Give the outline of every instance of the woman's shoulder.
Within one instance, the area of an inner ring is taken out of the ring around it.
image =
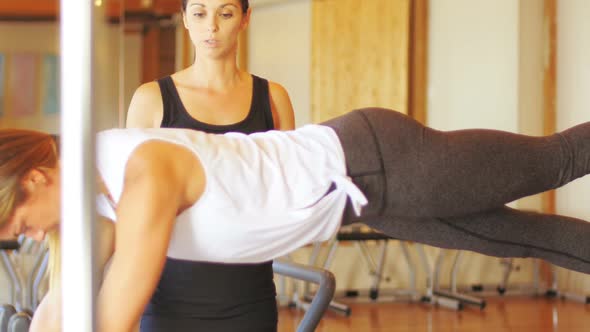
[[[253,80],[260,80],[265,81],[268,83],[269,91],[271,94],[275,94],[288,95],[288,93],[285,87],[279,83],[264,77],[248,72],[243,72],[242,75],[247,75],[251,76]]]
[[[159,85],[157,81],[153,81],[145,83],[142,84],[135,90],[133,98],[156,98],[160,99],[161,95]]]
[[[129,106],[127,118],[127,127],[153,127],[157,122],[156,118],[160,118],[163,111],[163,103],[159,85],[155,80],[151,82],[145,83],[138,87],[133,95]]]
[[[273,113],[273,117],[275,117],[275,124],[278,130],[289,130],[294,128],[295,124],[294,115],[294,111],[288,91],[279,83],[269,80],[268,82],[271,107]]]

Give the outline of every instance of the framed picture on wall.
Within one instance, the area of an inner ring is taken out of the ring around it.
[[[20,117],[34,114],[38,105],[37,93],[38,89],[38,55],[30,53],[16,53],[11,56],[9,64],[10,69],[9,77],[7,83],[7,94],[10,95],[10,103],[11,115],[15,117]]]
[[[60,88],[59,85],[59,59],[58,55],[48,54],[43,56],[42,67],[42,76],[43,74],[42,85],[43,96],[42,109],[44,114],[54,114],[58,113],[60,108],[59,101]]]

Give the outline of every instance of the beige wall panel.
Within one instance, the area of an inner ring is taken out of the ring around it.
[[[407,114],[408,94],[408,60],[410,9],[409,0],[317,0],[313,2],[312,17],[312,116],[314,123],[342,114],[359,107],[376,106],[391,108]]]

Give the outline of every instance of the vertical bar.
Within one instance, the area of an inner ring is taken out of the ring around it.
[[[143,51],[142,66],[142,83],[149,82],[154,80],[160,77],[160,45],[161,31],[159,25],[153,23],[148,25],[145,29],[142,40]]]
[[[94,243],[93,239],[94,215],[94,186],[95,179],[94,166],[94,135],[92,114],[93,42],[94,23],[93,0],[61,0],[61,23],[60,30],[61,52],[61,103],[62,107],[61,125],[62,209],[61,239],[62,259],[62,327],[64,332],[92,332],[95,326],[94,307],[96,290],[93,271]]]
[[[238,51],[238,67],[243,70],[248,71],[248,64],[249,46],[248,42],[249,30],[249,26],[244,31],[239,34]],[[188,44],[191,46],[192,50],[192,44]],[[190,42],[190,37],[189,40]]]
[[[555,134],[557,127],[557,49],[558,44],[557,35],[558,31],[557,12],[557,0],[544,0],[544,45],[545,49],[544,56],[543,89],[543,119],[544,127],[543,134],[548,135]],[[556,191],[552,190],[541,194],[542,202],[542,212],[552,214],[556,213]],[[540,262],[540,270],[541,278],[548,281],[552,279],[551,266],[545,262]]]
[[[544,4],[545,52],[543,80],[544,88],[544,109],[543,113],[544,119],[544,135],[550,135],[555,133],[557,119],[556,110],[557,80],[557,0],[544,0]],[[556,213],[555,191],[550,191],[543,194],[543,212],[548,213]]]
[[[428,0],[412,0],[410,4],[410,36],[409,59],[410,65],[409,69],[408,82],[409,95],[408,100],[408,114],[415,119],[423,124],[427,124],[427,97],[428,75]]]
[[[126,45],[125,41],[126,37],[126,30],[125,1],[120,1],[119,22],[119,78],[118,115],[118,127],[123,129],[126,125],[126,114],[125,91],[126,83],[125,81],[126,77],[125,75]]]

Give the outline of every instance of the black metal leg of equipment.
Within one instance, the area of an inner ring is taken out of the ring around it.
[[[20,247],[20,243],[17,241],[0,241],[0,250],[18,250]]]
[[[273,269],[275,273],[304,281],[315,283],[319,285],[318,290],[298,327],[297,332],[314,332],[328,307],[334,295],[336,285],[334,275],[329,271],[315,267],[307,266],[291,262],[281,261],[273,261]]]
[[[0,306],[0,332],[7,332],[10,319],[15,313],[16,315],[16,310],[13,306],[9,304],[5,304],[5,305]]]
[[[6,332],[28,332],[30,327],[31,321],[31,316],[27,313],[23,312],[19,312],[11,317],[9,322],[8,325],[8,331]]]
[[[558,285],[558,275],[557,270],[555,266],[551,266],[552,278],[552,283],[550,288],[546,291],[545,296],[552,298],[560,298],[564,300],[568,300],[584,304],[590,304],[590,296],[582,294],[574,293],[566,291],[559,290]]]

